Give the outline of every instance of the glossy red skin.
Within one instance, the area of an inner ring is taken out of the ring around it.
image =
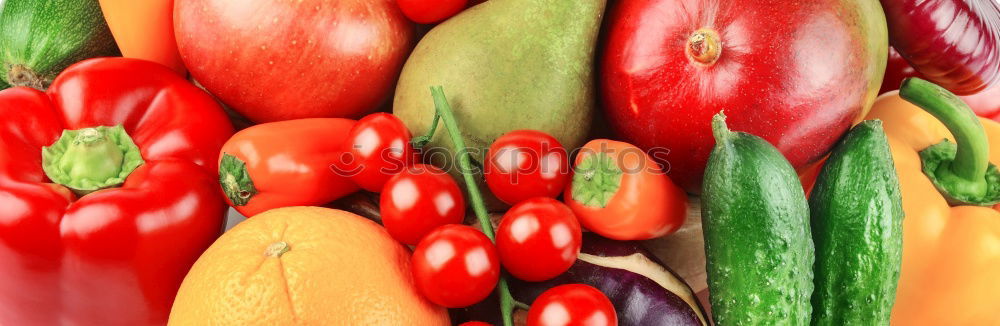
[[[483,322],[477,321],[468,321],[470,322],[465,322],[459,325],[460,326],[492,326],[491,324]]]
[[[496,242],[501,261],[506,270],[515,277],[524,281],[537,282],[551,279],[567,271],[577,259],[582,243],[582,233],[580,224],[569,207],[555,199],[540,197],[518,203],[505,213],[497,229]]]
[[[928,78],[916,71],[895,49],[890,48],[887,67],[885,77],[879,93],[884,93],[895,90],[898,90],[903,80],[908,77],[918,77],[926,79]],[[1000,122],[1000,83],[974,94],[959,97],[972,108],[977,115],[995,120]]]
[[[466,6],[468,0],[396,0],[397,3],[405,15],[411,20],[417,23],[426,24],[441,22],[455,15],[463,10]]]
[[[990,86],[1000,84],[1000,18],[1000,4],[995,0],[881,0],[887,19],[891,44],[918,71],[927,79],[959,95],[970,95],[980,92]]]
[[[425,237],[417,246],[411,259],[415,282],[419,291],[432,302],[448,308],[463,308],[479,302],[488,296],[496,286],[499,279],[500,265],[494,244],[482,232],[469,226],[458,224],[452,224],[439,227]],[[475,266],[476,270],[470,270],[469,266]]]
[[[387,182],[380,196],[380,215],[384,226],[393,238],[405,244],[414,245],[434,229],[443,225],[461,223],[465,216],[466,206],[460,187],[449,174],[431,165],[417,164],[394,176]]]
[[[618,325],[617,316],[613,305],[605,295],[595,288],[584,284],[564,284],[550,289],[544,292],[532,303],[528,313],[527,326],[587,326]],[[558,312],[545,313],[548,308]],[[569,317],[566,321],[559,317]]]
[[[325,117],[357,118],[381,105],[391,93],[402,66],[414,43],[414,27],[403,15],[394,0],[344,0],[338,1],[316,0],[286,1],[252,0],[177,0],[174,9],[175,32],[181,57],[195,79],[213,94],[241,114],[257,123],[302,118]]]
[[[659,147],[656,157],[673,179],[688,192],[698,193],[708,156],[714,144],[710,126],[711,116],[724,109],[732,129],[758,135],[775,145],[795,167],[801,167],[823,155],[873,101],[881,72],[878,60],[867,60],[884,54],[867,49],[867,36],[854,25],[857,14],[836,0],[785,1],[773,0],[747,1],[690,0],[634,0],[619,2],[611,11],[605,27],[608,32],[602,63],[601,91],[606,115],[614,131],[625,140],[645,150]],[[706,26],[716,29],[722,41],[721,57],[708,67],[693,62],[685,52],[688,37],[695,31]]]
[[[152,325],[165,323],[176,292],[190,266],[221,232],[227,207],[218,189],[215,159],[222,144],[234,132],[223,111],[210,96],[161,65],[135,59],[107,58],[84,61],[68,68],[54,81],[46,94],[26,88],[12,88],[0,93],[0,176],[0,261],[0,325]],[[49,182],[41,167],[41,147],[53,144],[64,129],[74,129],[122,124],[140,150],[145,161],[120,187],[101,190],[76,199],[66,188]]]
[[[247,171],[257,192],[242,206],[233,205],[232,200],[226,196],[226,202],[247,218],[272,209],[293,206],[318,206],[326,204],[357,191],[359,187],[343,174],[332,167],[343,159],[347,135],[330,130],[351,130],[357,122],[349,119],[331,118],[313,118],[283,121],[253,125],[236,133],[223,146],[219,154],[219,162],[225,155],[232,155],[245,163]],[[225,178],[224,174],[219,173],[219,179]]]
[[[485,180],[492,193],[500,200],[511,205],[536,197],[557,198],[570,179],[570,170],[567,150],[553,137],[543,132],[534,130],[516,130],[504,134],[491,144],[485,164]]]
[[[343,171],[354,182],[362,188],[371,192],[380,192],[390,177],[401,172],[408,166],[413,164],[415,152],[411,142],[411,134],[401,120],[391,114],[385,113],[374,113],[359,120],[356,126],[352,128],[348,136],[346,152],[348,156]]]

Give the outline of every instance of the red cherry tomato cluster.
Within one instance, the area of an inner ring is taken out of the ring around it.
[[[565,284],[550,289],[541,294],[534,302],[528,311],[527,326],[558,326],[573,325],[612,326],[617,325],[617,316],[613,305],[605,295],[594,287],[582,284]]]
[[[445,172],[433,166],[415,163],[416,152],[411,142],[412,136],[401,120],[391,114],[375,113],[362,118],[349,133],[345,159],[336,167],[367,191],[380,192],[380,213],[384,227],[393,238],[402,243],[416,246],[412,259],[412,270],[418,290],[431,301],[439,305],[452,308],[469,306],[487,297],[497,284],[500,273],[500,264],[494,243],[480,231],[461,224],[466,212],[466,204],[461,190],[455,180]]]
[[[552,136],[538,131],[524,130],[508,133],[492,144],[485,166],[487,185],[501,200],[514,205],[504,216],[497,230],[495,245],[483,232],[461,224],[467,207],[459,185],[445,172],[433,166],[414,163],[415,153],[409,132],[399,119],[389,114],[378,113],[362,118],[349,134],[349,160],[339,168],[350,173],[351,179],[365,190],[380,192],[380,211],[383,224],[390,235],[404,244],[416,245],[412,258],[412,270],[417,288],[429,301],[448,308],[461,308],[480,302],[492,292],[499,280],[501,262],[513,276],[528,281],[544,281],[564,273],[575,261],[582,243],[581,225],[569,207],[556,199],[569,181],[568,152]],[[581,318],[597,318],[601,325],[614,323],[614,311],[605,297],[597,291],[603,303],[585,290],[569,291],[559,286],[549,291],[551,299],[538,298],[531,311],[540,310],[533,323],[546,326],[561,318],[571,321]],[[560,300],[581,306],[563,308],[564,316],[551,317],[552,312],[559,309]],[[481,322],[470,322],[462,325],[489,325]]]
[[[488,187],[495,196],[506,203],[512,205],[536,197],[544,197],[555,198],[562,192],[569,180],[569,163],[567,150],[553,137],[543,132],[532,130],[517,130],[502,135],[490,146],[485,165],[485,177]]]
[[[567,151],[555,138],[541,131],[529,130],[518,130],[504,134],[491,144],[484,166],[485,180],[492,193],[506,203],[514,205],[503,217],[497,230],[497,245],[503,265],[513,276],[523,280],[535,282],[551,279],[568,270],[575,260],[580,249],[582,233],[580,225],[570,208],[556,200],[569,181],[569,164]]]

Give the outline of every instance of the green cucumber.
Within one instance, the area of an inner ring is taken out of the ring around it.
[[[27,86],[44,90],[62,70],[72,64],[85,59],[95,57],[120,55],[117,46],[105,21],[98,0],[0,0],[0,82],[0,87],[17,86]]]
[[[710,156],[704,177],[702,200],[703,229],[707,262],[708,281],[712,313],[717,325],[807,325],[811,317],[810,297],[813,290],[813,273],[814,251],[809,225],[809,209],[805,195],[795,170],[776,148],[761,138],[746,133],[730,131],[721,112],[714,117],[712,124],[716,144]]]
[[[809,202],[811,210],[812,232],[816,250],[815,279],[815,290],[812,297],[813,313],[812,325],[888,325],[894,302],[902,255],[902,226],[903,212],[899,184],[888,142],[880,120],[868,120],[854,127],[835,147],[820,173],[813,189]]]

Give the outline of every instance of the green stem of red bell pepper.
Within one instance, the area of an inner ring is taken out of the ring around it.
[[[989,161],[989,142],[983,127],[975,113],[958,97],[941,87],[930,82],[917,78],[907,78],[900,87],[900,97],[918,106],[935,117],[947,127],[952,134],[957,145],[946,140],[920,151],[924,172],[952,205],[973,205],[990,206],[1000,201],[1000,173]]]
[[[99,127],[76,130],[65,130],[60,138],[53,144],[42,149],[42,163],[44,172],[53,182],[66,186],[80,196],[101,189],[119,186],[124,183],[126,177],[144,162],[137,147],[121,126]]]
[[[466,147],[459,128],[449,104],[441,86],[435,86],[431,89],[436,111],[435,121],[439,117],[443,122],[457,151],[457,165],[464,179],[470,202],[484,234],[488,236],[494,242],[495,236],[490,218],[477,184],[473,177],[471,159],[470,154]],[[515,304],[510,292],[505,278],[501,275],[497,289],[499,299],[501,307],[501,315],[505,326],[513,326],[512,314]]]

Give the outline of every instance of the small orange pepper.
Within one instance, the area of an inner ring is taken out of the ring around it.
[[[888,138],[900,184],[905,215],[903,223],[903,259],[896,300],[891,319],[892,325],[997,325],[1000,320],[1000,213],[994,207],[1000,182],[995,164],[1000,162],[1000,124],[989,119],[979,118],[959,99],[938,86],[919,79],[907,79],[899,92],[887,93],[877,99],[867,119],[881,119]],[[945,139],[951,144],[938,145]]]
[[[186,70],[179,55],[173,27],[173,0],[99,0],[102,10],[111,31],[122,53],[126,57],[148,60],[162,64],[183,75]]]

